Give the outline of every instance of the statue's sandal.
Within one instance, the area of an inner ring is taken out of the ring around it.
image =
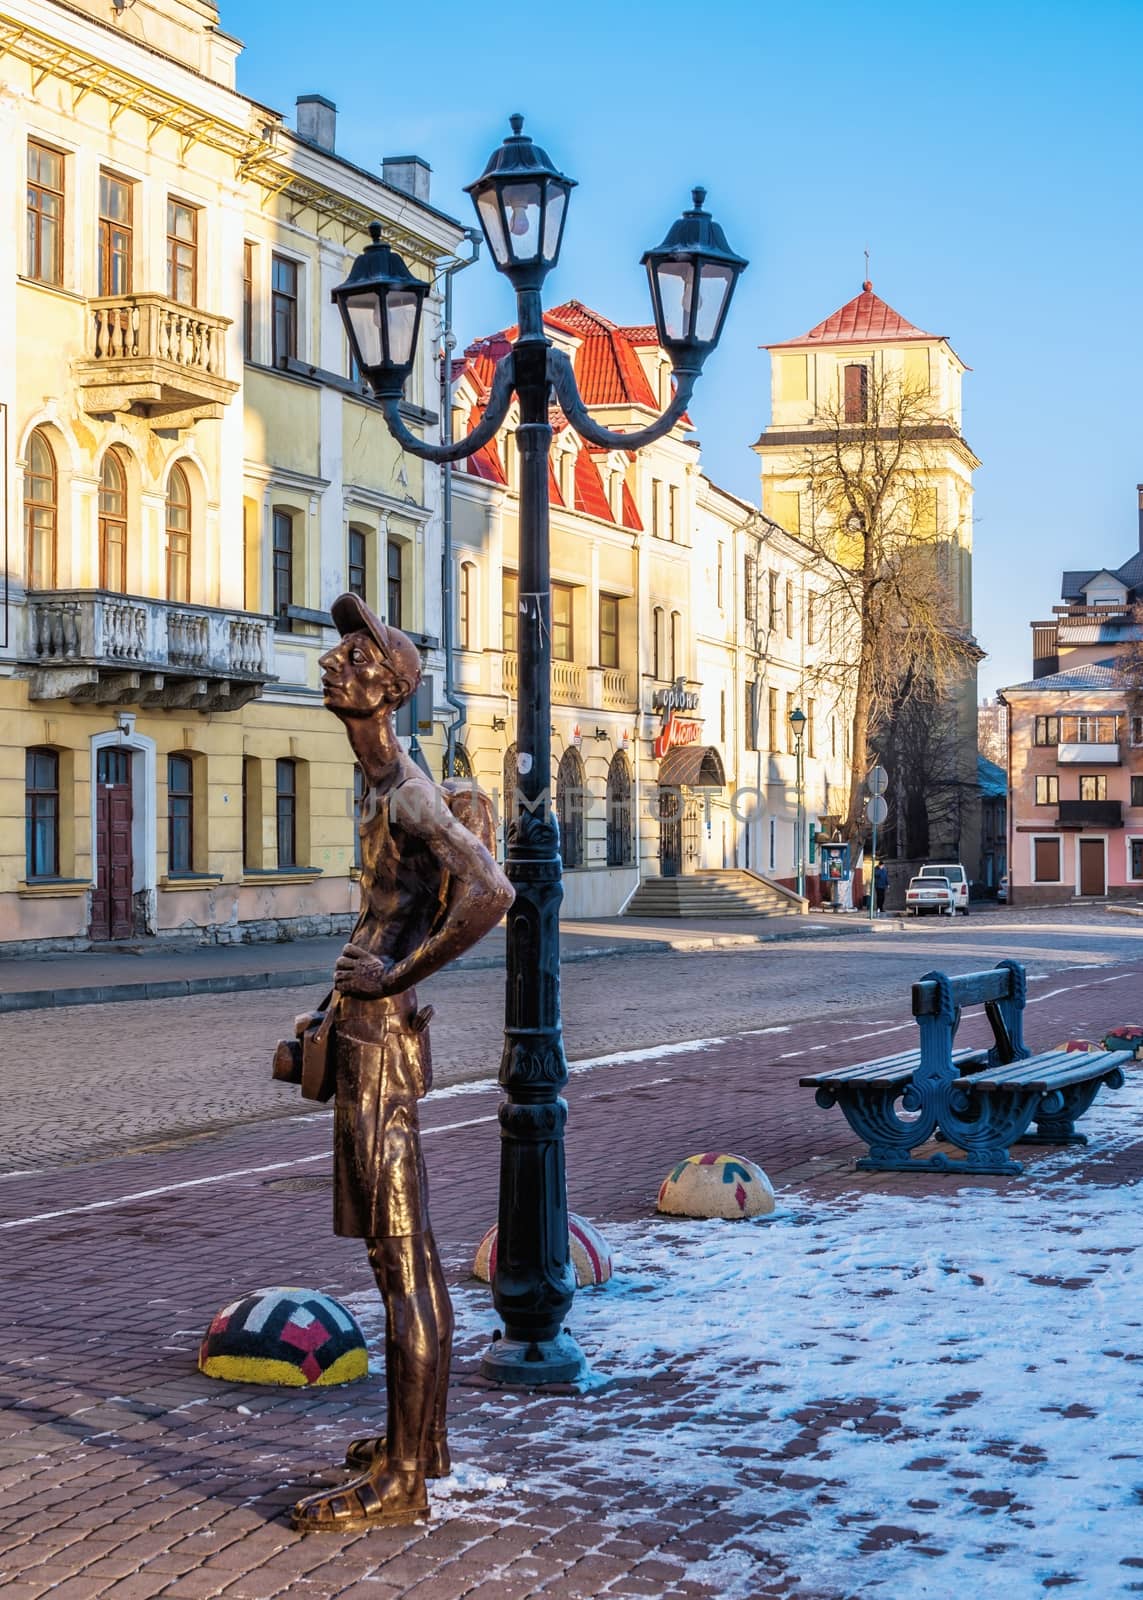
[[[408,1472],[400,1474],[382,1474],[380,1486],[369,1473],[337,1490],[310,1496],[296,1503],[291,1512],[291,1524],[299,1532],[350,1533],[380,1526],[410,1525],[429,1516],[429,1504],[423,1476]]]
[[[349,1469],[364,1472],[387,1453],[387,1440],[385,1435],[362,1437],[351,1441],[346,1451],[345,1464]],[[428,1439],[424,1475],[426,1479],[439,1479],[448,1477],[451,1471],[451,1462],[447,1439],[444,1435]]]

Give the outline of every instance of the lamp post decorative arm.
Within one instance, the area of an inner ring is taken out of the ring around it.
[[[572,363],[563,351],[553,347],[547,356],[547,376],[561,408],[576,431],[587,442],[606,449],[636,450],[663,437],[681,420],[692,395],[699,373],[695,371],[678,371],[676,392],[669,406],[656,421],[640,430],[629,432],[620,432],[603,427],[593,420],[580,395]]]
[[[512,401],[515,382],[514,353],[510,351],[497,363],[487,405],[480,421],[472,431],[448,445],[434,445],[418,439],[406,426],[400,414],[400,395],[383,396],[380,401],[385,421],[394,439],[408,452],[431,462],[444,464],[464,459],[474,454],[495,437],[506,417]]]

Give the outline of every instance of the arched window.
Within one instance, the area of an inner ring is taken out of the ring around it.
[[[190,569],[191,503],[189,482],[183,469],[176,464],[171,470],[168,482],[166,505],[166,566],[167,598],[175,601],[188,602],[190,598]]]
[[[500,829],[504,843],[504,854],[508,855],[508,831],[515,815],[516,781],[516,745],[510,744],[504,754],[503,786],[500,791]]]
[[[614,756],[609,766],[607,780],[607,865],[612,866],[628,866],[634,861],[634,847],[632,821],[632,789],[630,768],[626,755],[620,750]]]
[[[38,428],[29,437],[24,480],[24,509],[26,564],[26,580],[28,588],[47,589],[55,587],[58,514],[58,480],[54,454],[45,434]]]
[[[584,861],[584,819],[586,779],[582,759],[574,746],[570,746],[560,760],[557,775],[556,810],[559,826],[561,859],[566,870],[582,866]]]
[[[127,511],[127,487],[124,467],[116,451],[112,448],[104,454],[99,491],[99,588],[117,593],[126,593]]]
[[[661,607],[654,607],[652,614],[652,675],[657,681],[662,678],[662,663],[663,611]]]
[[[474,775],[471,760],[464,746],[458,743],[454,747],[451,769],[445,776],[463,780],[471,780]]]
[[[458,608],[458,638],[459,648],[466,650],[474,649],[474,637],[473,622],[475,565],[470,562],[464,562],[460,566]]]

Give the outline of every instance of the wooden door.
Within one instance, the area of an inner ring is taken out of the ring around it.
[[[94,939],[130,938],[134,933],[133,890],[131,752],[119,749],[99,751],[97,758],[95,869],[90,936]]]
[[[672,877],[680,875],[682,870],[682,821],[683,807],[681,794],[678,790],[666,789],[660,791],[659,800],[660,835],[660,872],[663,877]]]
[[[1106,892],[1104,865],[1104,842],[1100,839],[1080,839],[1080,894],[1084,896],[1102,897]]]

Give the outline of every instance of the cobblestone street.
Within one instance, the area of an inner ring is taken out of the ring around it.
[[[6,1413],[0,1447],[0,1589],[7,1600],[274,1600],[531,1600],[655,1600],[862,1600],[871,1595],[949,1597],[958,1560],[982,1561],[975,1592],[1025,1600],[1060,1582],[1081,1600],[1135,1593],[1143,1541],[1127,1519],[1091,1516],[1087,1563],[1050,1558],[1068,1520],[1029,1512],[1036,1473],[1062,1444],[1041,1415],[1082,1397],[1068,1430],[1095,1428],[1128,1487],[1139,1461],[1096,1380],[1078,1395],[1028,1385],[1026,1427],[941,1475],[958,1422],[979,1397],[949,1355],[933,1355],[931,1407],[913,1410],[883,1388],[900,1300],[873,1299],[813,1404],[788,1414],[797,1371],[841,1305],[828,1295],[773,1303],[765,1275],[753,1283],[737,1329],[710,1326],[707,1344],[738,1338],[751,1406],[728,1414],[714,1369],[683,1355],[651,1362],[609,1347],[598,1319],[612,1290],[577,1299],[571,1322],[607,1384],[591,1393],[522,1396],[488,1388],[475,1365],[495,1321],[486,1295],[468,1277],[473,1247],[496,1211],[498,1091],[485,1080],[498,1049],[499,983],[477,971],[435,983],[437,1058],[455,1081],[424,1107],[434,1220],[462,1318],[450,1400],[457,1472],[434,1492],[433,1519],[420,1527],[329,1539],[292,1534],[284,1516],[296,1495],[334,1481],[345,1438],[380,1425],[381,1373],[346,1389],[302,1392],[217,1384],[195,1372],[195,1347],[213,1312],[236,1293],[272,1283],[310,1283],[351,1301],[374,1337],[378,1318],[363,1250],[329,1232],[329,1112],[276,1107],[266,1086],[270,1045],[305,994],[241,995],[20,1014],[3,1019],[10,1153],[0,1191]],[[572,1068],[568,1152],[570,1205],[622,1239],[670,1252],[748,1236],[750,1224],[671,1228],[647,1222],[663,1174],[681,1154],[726,1148],[761,1162],[779,1190],[780,1219],[759,1234],[759,1274],[790,1271],[802,1236],[807,1273],[824,1260],[807,1227],[862,1234],[862,1206],[947,1206],[958,1285],[984,1242],[972,1207],[1004,1203],[1074,1207],[1076,1187],[1118,1205],[1143,1175],[1139,1130],[1113,1093],[1102,1096],[1091,1151],[1019,1150],[1027,1172],[1017,1179],[855,1174],[847,1125],[796,1084],[808,1063],[867,1059],[910,1039],[908,984],[936,964],[963,971],[1016,952],[1033,971],[1026,1033],[1035,1048],[1141,1018],[1143,951],[1093,918],[1053,927],[985,924],[738,955],[640,957],[587,962],[564,972]],[[1093,1268],[1039,1293],[1044,1338],[1053,1337],[1056,1295],[1102,1330],[1105,1285]],[[848,1477],[862,1451],[889,1448],[911,1499],[869,1501]],[[954,1515],[972,1485],[956,1541],[925,1536],[933,1517]],[[630,1317],[654,1306],[651,1280],[634,1273]],[[843,1578],[832,1555],[854,1527],[857,1553]],[[864,1293],[877,1256],[832,1294]],[[93,1149],[136,1146],[164,1135],[165,1146],[92,1158]],[[1030,1540],[1046,1554],[1033,1571],[1014,1554]],[[983,1039],[983,1021],[966,1019],[963,1042]],[[1115,1272],[1127,1272],[1132,1247],[1116,1245]],[[1134,1359],[1143,1349],[1122,1341],[1109,1353]]]
[[[750,950],[605,956],[565,966],[562,981],[566,1046],[571,1059],[743,1032],[887,1002],[895,1016],[907,1001],[908,985],[932,965],[963,972],[1011,955],[1026,962],[1031,975],[1123,960],[1143,953],[1143,922],[1095,910],[1040,913],[1033,920],[1005,910],[948,924],[927,920],[862,938],[848,935]],[[296,1093],[271,1081],[269,1069],[275,1042],[291,1032],[293,1016],[321,1001],[321,991],[308,987],[15,1013],[3,1017],[5,1114],[0,1132],[0,1173],[230,1126],[253,1118],[298,1115]],[[501,1051],[503,988],[499,970],[479,969],[445,973],[421,990],[437,1011],[433,1026],[434,1072],[438,1086],[496,1076]]]

